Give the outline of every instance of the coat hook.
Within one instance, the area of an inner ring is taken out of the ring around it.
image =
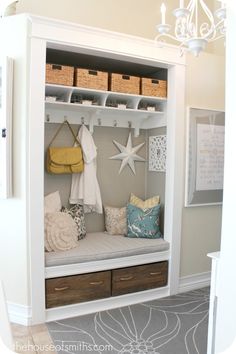
[[[67,116],[65,114],[64,119],[64,123],[68,122],[67,121]]]
[[[132,122],[130,121],[128,121],[128,128],[131,129],[132,127]]]
[[[85,124],[84,117],[81,117],[81,124],[84,125]]]
[[[50,115],[48,113],[46,116],[46,121],[49,122],[50,122]]]
[[[117,127],[117,120],[114,120],[113,125],[115,127]]]

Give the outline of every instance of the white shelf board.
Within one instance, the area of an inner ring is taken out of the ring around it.
[[[121,117],[124,116],[132,116],[132,115],[144,117],[150,117],[154,116],[163,115],[163,112],[157,111],[150,111],[138,109],[129,109],[131,108],[121,109],[113,107],[94,105],[89,105],[76,103],[72,103],[62,102],[57,101],[55,102],[45,102],[45,106],[47,110],[47,108],[52,108],[57,110],[61,110],[64,109],[70,111],[76,111],[85,112],[89,111],[95,113],[102,112],[102,114],[116,115]]]
[[[90,89],[79,87],[71,86],[67,86],[51,84],[46,84],[45,93],[48,94],[55,94],[55,96],[58,92],[60,94],[69,92],[85,94],[89,94],[98,96],[99,95],[105,95],[112,98],[113,97],[117,99],[138,99],[156,103],[161,102],[166,102],[168,98],[149,96],[139,95],[129,94],[118,92]]]
[[[139,135],[139,129],[149,129],[166,126],[166,117],[164,107],[167,100],[166,98],[159,98],[139,95],[135,95],[106,91],[86,89],[87,88],[70,87],[59,85],[46,84],[46,96],[58,96],[62,101],[57,101],[53,102],[45,101],[46,122],[53,123],[60,123],[66,119],[72,124],[77,124],[84,123],[88,125],[91,133],[93,132],[93,127],[96,126],[121,127],[127,128],[131,125],[134,130],[135,137]],[[74,93],[78,93],[92,95],[97,99],[100,105],[90,105],[78,103],[70,103],[71,95]],[[137,109],[139,102],[144,101],[150,104],[156,104],[161,102],[161,109],[164,111],[152,111]],[[106,106],[107,99],[122,100],[126,100],[128,107],[134,107],[122,109],[119,108]]]

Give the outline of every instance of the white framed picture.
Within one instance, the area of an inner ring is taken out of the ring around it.
[[[221,204],[223,196],[224,161],[224,147],[225,125],[225,112],[199,108],[188,107],[187,118],[187,132],[186,155],[186,167],[185,190],[185,207]]]
[[[13,59],[6,57],[0,57],[0,199],[10,198],[12,194],[12,100],[13,78]]]

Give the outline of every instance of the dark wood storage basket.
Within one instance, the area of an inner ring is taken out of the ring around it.
[[[65,66],[54,64],[46,64],[46,83],[62,85],[71,86],[73,86],[74,76],[74,67],[69,66]]]
[[[108,74],[109,73],[100,71],[85,69],[80,68],[76,68],[75,71],[75,86],[79,87],[88,88],[107,91],[108,89]]]
[[[110,87],[110,91],[117,92],[139,95],[140,93],[140,78],[135,76],[126,75],[122,74],[113,73],[111,74]]]
[[[141,95],[149,96],[162,97],[167,97],[167,83],[165,80],[161,80],[149,78],[141,78]]]

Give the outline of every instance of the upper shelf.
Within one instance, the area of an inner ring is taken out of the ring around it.
[[[50,84],[46,84],[45,93],[46,122],[61,122],[65,117],[73,123],[78,123],[78,114],[82,114],[81,119],[90,126],[90,131],[93,132],[93,125],[114,126],[125,127],[132,126],[135,130],[135,135],[139,135],[139,128],[148,129],[166,125],[165,116],[166,98],[162,98],[105,91],[74,87]]]

